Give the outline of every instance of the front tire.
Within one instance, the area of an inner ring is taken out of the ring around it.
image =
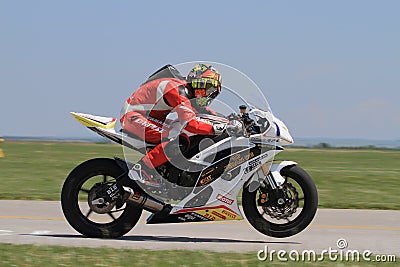
[[[71,226],[80,233],[87,237],[98,238],[117,238],[122,236],[131,230],[137,224],[143,210],[128,203],[115,204],[115,201],[108,205],[95,203],[93,200],[97,193],[108,185],[116,184],[117,180],[121,179],[124,172],[116,163],[113,159],[97,158],[84,162],[75,168],[68,176],[62,188],[61,199],[62,208],[64,215]]]
[[[287,179],[282,189],[278,192],[274,191],[269,187],[264,184],[252,192],[250,192],[248,187],[243,189],[242,198],[242,204],[245,215],[250,224],[258,231],[268,236],[282,238],[292,236],[302,231],[310,224],[314,217],[317,209],[318,201],[318,196],[316,187],[310,176],[304,170],[298,166],[289,166],[281,169],[281,175]],[[286,204],[280,205],[272,200],[274,194],[279,194],[281,202]]]

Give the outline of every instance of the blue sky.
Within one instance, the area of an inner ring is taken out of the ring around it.
[[[400,139],[400,30],[400,1],[168,1],[0,1],[0,135],[71,137],[90,137],[94,134],[80,126],[69,114],[69,110],[117,117],[124,101],[147,76],[164,64],[198,60],[208,60],[223,63],[239,69],[255,81],[264,92],[274,113],[286,122],[294,137],[364,138],[373,139]]]

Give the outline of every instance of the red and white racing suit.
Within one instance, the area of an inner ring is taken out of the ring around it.
[[[151,168],[157,167],[168,161],[168,157],[164,154],[164,148],[170,141],[163,141],[168,137],[169,131],[169,126],[164,124],[168,114],[172,111],[177,112],[180,123],[187,122],[185,130],[193,134],[200,135],[213,135],[214,131],[211,123],[209,123],[196,119],[197,110],[193,107],[185,93],[179,93],[186,90],[186,81],[173,78],[162,78],[147,82],[140,86],[126,101],[123,114],[120,120],[123,129],[136,136],[150,143],[159,144],[149,152],[142,158],[142,162]]]

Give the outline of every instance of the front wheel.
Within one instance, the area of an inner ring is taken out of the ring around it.
[[[121,237],[132,229],[138,221],[142,213],[142,209],[136,207],[131,204],[123,202],[120,196],[122,190],[116,181],[124,177],[124,172],[113,159],[97,158],[85,162],[76,167],[69,175],[63,185],[61,197],[62,210],[69,224],[76,230],[87,237],[102,238],[114,238]]]
[[[243,189],[242,198],[242,204],[245,215],[251,225],[260,232],[268,236],[282,238],[294,235],[302,231],[310,224],[316,213],[318,202],[318,197],[317,190],[314,183],[311,178],[303,169],[298,166],[289,166],[281,169],[281,174],[287,181],[278,189],[273,190],[270,186],[264,183],[257,189],[251,192],[248,187]]]

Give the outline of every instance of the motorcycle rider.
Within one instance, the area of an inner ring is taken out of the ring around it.
[[[156,174],[155,168],[165,163],[170,159],[165,151],[176,149],[176,147],[172,147],[170,140],[173,135],[173,130],[166,120],[168,114],[174,111],[177,113],[179,121],[187,132],[198,135],[221,135],[226,129],[226,124],[220,124],[214,125],[196,118],[196,114],[207,112],[214,114],[214,112],[207,107],[214,98],[218,96],[222,89],[221,77],[217,70],[212,66],[208,64],[197,64],[189,73],[187,77],[183,77],[172,65],[167,65],[156,72],[131,95],[126,101],[125,106],[122,111],[122,116],[120,120],[123,130],[149,143],[158,144],[150,151],[136,164],[134,168],[138,172],[130,172],[131,178],[140,181],[145,184],[156,186],[158,183],[153,179]],[[178,138],[181,145],[181,151],[189,146],[189,139],[187,135],[181,133]]]

